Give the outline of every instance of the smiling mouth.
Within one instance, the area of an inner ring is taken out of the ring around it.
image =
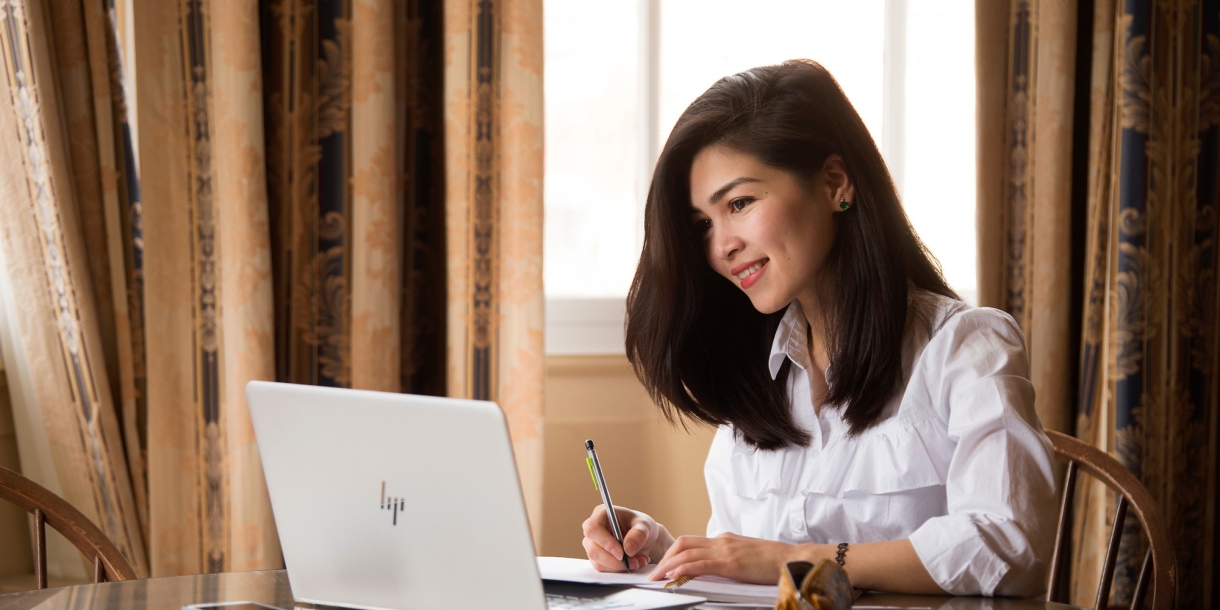
[[[739,279],[742,289],[747,289],[756,282],[760,278],[768,263],[769,259],[764,258],[739,271],[737,269],[733,275]]]

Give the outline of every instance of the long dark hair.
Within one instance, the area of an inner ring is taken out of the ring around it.
[[[709,267],[702,241],[691,220],[690,171],[695,155],[713,144],[751,155],[808,183],[832,154],[840,155],[856,191],[852,208],[835,215],[835,241],[820,273],[818,291],[830,357],[827,404],[841,408],[853,436],[876,424],[890,398],[901,389],[904,378],[902,348],[907,319],[931,319],[909,308],[909,290],[916,288],[957,299],[944,280],[938,265],[910,226],[884,162],[864,124],[832,76],[819,63],[795,59],[780,65],[760,67],[721,79],[693,102],[678,120],[659,157],[646,202],[644,247],[627,301],[626,353],[640,379],[671,422],[684,416],[714,425],[732,424],[745,441],[762,450],[808,444],[809,436],[792,419],[785,389],[788,366],[773,381],[766,361],[783,311],[765,315],[757,311],[742,291]]]

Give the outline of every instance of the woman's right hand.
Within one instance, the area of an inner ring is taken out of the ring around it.
[[[668,531],[647,514],[620,507],[615,507],[620,527],[624,533],[624,542],[621,548],[613,534],[604,505],[597,505],[590,517],[583,522],[582,527],[584,536],[582,544],[595,569],[602,572],[624,572],[622,557],[624,549],[630,558],[630,569],[634,571],[648,564],[651,558],[661,558],[675,541]]]

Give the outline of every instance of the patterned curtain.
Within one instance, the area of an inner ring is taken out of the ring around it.
[[[543,334],[542,245],[543,132],[542,127],[542,0],[448,0],[445,4],[445,82],[446,238],[448,242],[448,379],[450,394],[497,401],[506,411],[536,547],[540,546],[542,494],[542,411],[545,362]]]
[[[277,378],[293,382],[469,397],[497,401],[507,413],[534,530],[540,532],[541,482],[541,425],[543,376],[541,1],[450,0],[441,7],[432,2],[350,2],[343,0],[281,0],[263,5],[263,52],[267,130],[267,172],[271,206],[277,335]]]
[[[0,108],[5,151],[0,171],[4,240],[5,311],[28,336],[4,342],[9,376],[27,378],[50,443],[45,454],[22,459],[28,473],[49,456],[64,483],[55,489],[102,523],[145,573],[155,576],[277,567],[282,563],[243,388],[252,379],[489,399],[506,410],[534,530],[540,532],[542,375],[541,187],[542,167],[541,0],[180,0],[133,0],[136,151],[126,126],[118,37],[100,9],[83,0],[0,0],[6,19],[25,29],[2,28],[11,94]],[[65,61],[80,56],[78,74]]]
[[[26,474],[67,499],[105,531],[144,576],[149,572],[146,549],[148,518],[144,468],[141,373],[139,203],[112,8],[103,2],[3,0],[0,4],[0,41],[6,92],[0,98],[0,322],[5,328],[3,346],[21,459]],[[86,573],[76,549],[53,536],[48,564],[52,575],[83,577]]]
[[[1067,339],[1079,346],[1071,405],[1072,433],[1109,452],[1140,478],[1160,503],[1176,552],[1179,605],[1185,608],[1215,608],[1217,592],[1218,418],[1220,417],[1220,293],[1217,290],[1217,200],[1220,198],[1220,2],[1199,0],[1051,3],[1025,0],[1004,3],[978,2],[981,166],[1008,182],[1022,182],[1029,141],[1045,138],[1047,132],[1025,120],[1024,112],[1057,113],[1072,117],[1075,136],[1067,147],[1048,149],[1038,159],[1056,159],[1071,170],[1072,197],[1053,204],[1069,208],[1070,255],[1045,260],[1080,282],[1062,305],[1078,320]],[[1092,606],[1116,498],[1094,487],[1077,499],[1073,554],[1072,602]],[[1030,228],[1009,216],[997,224],[1009,246],[1004,252],[981,249],[980,277],[1011,277],[1028,268],[1028,255],[1011,245],[1064,230]],[[1128,518],[1114,591],[1115,603],[1128,603],[1145,550]],[[989,190],[980,180],[980,211],[1012,209],[1028,204],[1018,201],[1017,189]],[[1013,289],[1008,297],[990,303],[1020,311],[1012,292],[1029,294],[1042,286]],[[1019,317],[1029,337],[1042,335],[1039,320]],[[999,103],[1007,115],[988,110],[987,102]],[[1065,28],[1053,24],[1066,16],[1071,21]],[[1043,66],[1053,66],[1049,84]],[[1030,353],[1039,356],[1036,337]]]
[[[246,381],[274,378],[270,248],[263,157],[257,6],[254,2],[166,2],[137,0],[134,4],[138,105],[144,201],[143,227],[147,369],[150,530],[149,548],[153,576],[264,568],[280,565],[279,550],[244,395]]]
[[[1070,276],[1066,261],[1070,248],[1070,154],[1072,139],[1072,79],[1076,8],[1067,2],[1014,2],[1011,13],[1006,2],[977,2],[978,122],[979,144],[978,190],[979,304],[1007,310],[1023,328],[1031,361],[1031,376],[1038,399],[1036,408],[1044,427],[1067,432],[1071,422],[1072,378],[1070,323]],[[1011,41],[1002,46],[996,40]]]

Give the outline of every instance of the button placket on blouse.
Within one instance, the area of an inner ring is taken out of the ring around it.
[[[805,452],[805,464],[817,457],[822,452],[824,440],[822,428],[818,420],[819,416],[814,406],[809,373],[811,364],[806,347],[800,339],[801,334],[792,329],[784,349],[796,370],[790,371],[789,385],[789,394],[792,398],[792,409],[795,423],[812,435],[809,447],[787,447],[783,451]],[[794,543],[806,543],[810,541],[805,514],[805,495],[797,489],[795,494],[787,500],[785,510],[787,514],[788,536]],[[798,480],[804,479],[799,474]]]
[[[812,361],[808,350],[806,333],[802,332],[802,320],[788,315],[780,332],[787,334],[778,344],[778,349],[791,363],[793,368],[789,370],[788,388],[794,422],[812,436],[808,447],[787,447],[778,451],[803,452],[806,471],[812,461],[827,450],[826,444],[843,432],[847,425],[841,421],[840,409],[815,409],[811,379]],[[806,504],[808,497],[799,489],[803,486],[798,483],[795,493],[784,502],[785,527],[789,539],[797,543],[809,543],[812,539],[809,534]],[[802,473],[796,477],[802,483],[804,478]],[[829,365],[825,373],[829,384]]]

